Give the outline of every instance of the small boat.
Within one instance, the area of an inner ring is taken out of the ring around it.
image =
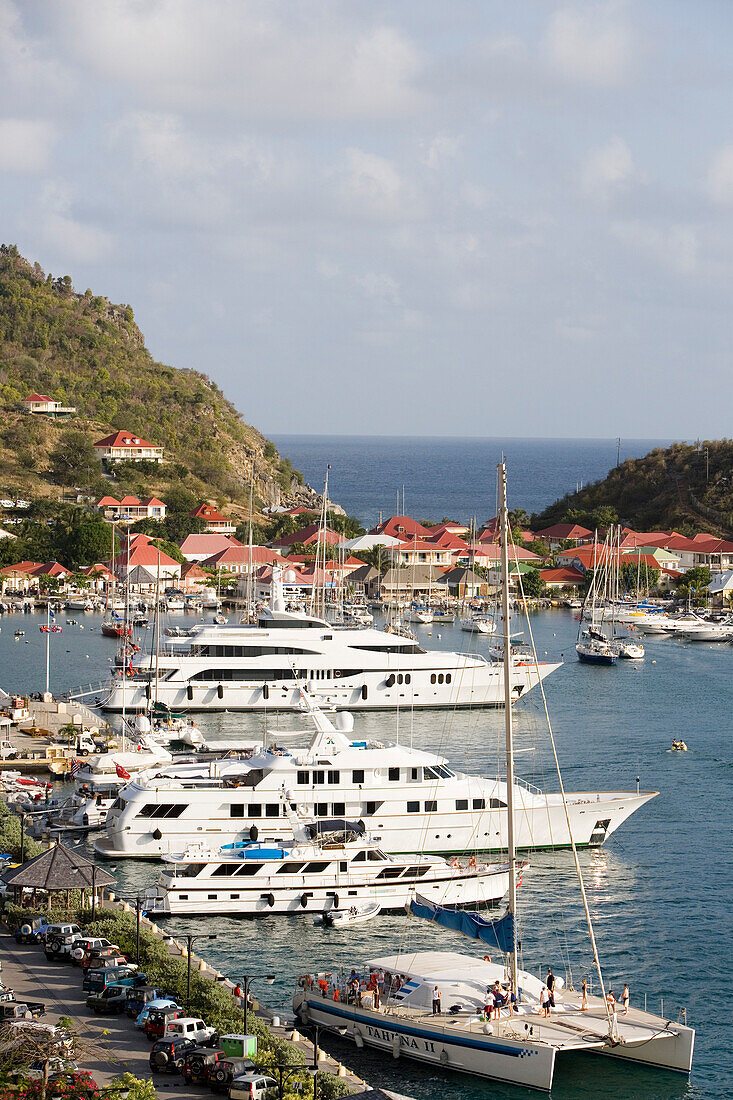
[[[365,903],[358,905],[353,905],[346,909],[334,909],[314,917],[314,925],[321,925],[325,927],[346,927],[367,922],[377,916],[381,910],[381,904],[377,902]]]
[[[101,627],[102,634],[107,637],[118,638],[122,638],[126,636],[130,636],[133,628],[129,625],[126,626],[123,619],[112,618],[103,620]]]
[[[455,620],[455,611],[445,607],[439,607],[434,609],[433,610],[433,621],[438,623],[442,622],[451,623]]]
[[[595,664],[617,664],[619,654],[603,633],[593,626],[583,632],[576,645],[576,651],[578,658],[581,662]]]
[[[683,752],[688,752],[688,747],[685,742],[679,739],[674,739],[670,751]]]
[[[462,631],[472,633],[478,633],[488,635],[494,634],[498,628],[492,617],[487,615],[476,614],[467,618],[461,620],[461,627]]]
[[[645,656],[644,646],[640,643],[634,642],[622,635],[614,638],[612,646],[617,653],[620,659],[635,660],[642,660]]]
[[[415,624],[426,625],[432,623],[433,619],[433,612],[430,607],[422,605],[413,604],[406,616],[407,621]]]
[[[26,633],[22,630],[16,630],[15,633],[15,637],[23,637]]]
[[[228,622],[228,618],[218,611],[213,618],[213,622],[218,625],[226,625]]]

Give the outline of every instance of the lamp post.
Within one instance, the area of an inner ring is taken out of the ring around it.
[[[275,982],[275,974],[243,974],[244,992],[244,1006],[243,1033],[247,1035],[248,1010],[249,990],[251,979],[264,978],[271,985]]]
[[[185,934],[185,938],[187,942],[187,979],[186,1002],[186,1007],[187,1013],[190,1009],[190,990],[191,968],[191,954],[193,941],[198,938],[205,938],[212,940],[217,938],[216,934]]]

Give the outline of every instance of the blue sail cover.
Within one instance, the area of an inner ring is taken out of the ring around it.
[[[443,907],[421,898],[410,902],[410,911],[413,915],[430,921],[496,948],[505,953],[514,951],[514,917],[508,910],[500,919],[488,920],[473,911],[455,910]]]

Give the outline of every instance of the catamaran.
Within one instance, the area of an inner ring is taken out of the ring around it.
[[[369,1046],[438,1067],[548,1091],[552,1088],[556,1060],[587,1052],[689,1075],[693,1056],[694,1030],[685,1023],[627,1006],[621,1016],[611,993],[606,991],[575,844],[571,842],[601,995],[574,992],[557,979],[552,999],[540,979],[518,966],[516,815],[513,779],[514,760],[512,708],[507,706],[505,717],[509,833],[508,838],[509,886],[507,912],[494,922],[476,913],[463,913],[419,895],[410,901],[411,914],[465,935],[504,957],[499,961],[455,951],[404,952],[370,959],[342,972],[302,975],[293,996],[294,1009],[300,1020],[336,1030],[360,1047]],[[509,604],[509,540],[505,466],[500,465],[504,641],[504,663],[510,661]]]

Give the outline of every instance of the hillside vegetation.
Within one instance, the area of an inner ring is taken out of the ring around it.
[[[619,521],[638,530],[676,530],[683,534],[693,534],[702,530],[723,536],[733,535],[733,441],[725,439],[694,444],[676,443],[667,448],[657,448],[641,459],[628,459],[608,473],[607,477],[557,501],[541,513],[532,517],[532,524],[536,529],[560,522],[576,522],[591,528]]]
[[[121,428],[166,448],[167,463],[159,469],[142,466],[122,469],[119,484],[101,483],[101,471],[91,467],[82,488],[163,495],[171,482],[182,483],[199,497],[247,506],[252,466],[254,462],[256,495],[260,504],[296,497],[315,504],[314,494],[298,490],[303,479],[260,432],[244,422],[239,412],[211,379],[199,371],[175,368],[156,362],[149,353],[129,305],[115,305],[88,290],[76,294],[70,276],[55,277],[23,258],[15,246],[1,245],[0,256],[0,489],[4,495],[19,492],[26,496],[54,496],[59,482],[49,457],[69,429],[81,431],[92,441]],[[16,411],[18,401],[35,391],[77,408],[79,416],[62,423]]]

